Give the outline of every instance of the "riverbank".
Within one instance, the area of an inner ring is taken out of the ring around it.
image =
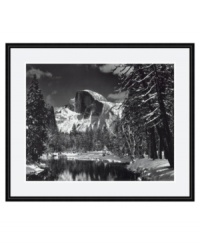
[[[67,160],[71,161],[92,162],[97,163],[102,162],[105,164],[109,164],[107,163],[114,164],[120,164],[127,165],[131,162],[130,161],[129,157],[125,157],[121,158],[115,155],[109,151],[91,151],[93,152],[80,153],[76,153],[66,152],[58,153],[44,154],[40,157],[41,162],[36,164],[32,164],[26,165],[26,174],[39,174],[47,168],[46,162],[53,159],[57,160],[61,158],[67,159]]]
[[[41,161],[45,161],[49,159],[53,159],[66,158],[69,160],[91,161],[101,161],[109,163],[127,163],[127,165],[130,161],[130,158],[128,157],[123,157],[121,158],[113,154],[112,152],[108,151],[90,151],[92,152],[80,153],[75,153],[67,152],[47,154],[43,154],[41,157]]]
[[[48,155],[44,154],[41,158],[41,163],[28,165],[26,167],[26,174],[35,174],[37,175],[42,173],[48,166],[44,163],[50,159],[58,159],[63,158],[72,161],[91,162],[98,164],[98,163],[111,164],[118,164],[123,165],[129,171],[136,173],[140,176],[137,180],[146,181],[174,181],[174,170],[170,168],[169,162],[165,159],[159,159],[153,160],[146,157],[142,159],[138,159],[133,163],[130,162],[130,158],[127,157],[121,158],[108,151],[106,153],[103,151],[92,151],[94,152],[80,153],[69,153],[65,152],[61,153],[53,153]]]
[[[26,165],[26,174],[34,173],[37,174],[42,173],[40,172],[44,171],[44,168],[41,168],[39,163],[38,165],[35,164],[29,164],[31,165]]]
[[[140,179],[138,180],[157,181],[173,181],[174,179],[174,169],[170,168],[170,167],[169,163],[167,159],[157,159],[155,160],[149,159],[146,157],[142,159],[137,159],[135,163],[134,164],[130,164],[128,167],[129,170],[132,171],[140,173]]]

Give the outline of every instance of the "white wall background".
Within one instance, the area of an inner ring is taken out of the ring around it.
[[[182,244],[200,244],[200,196],[199,192],[200,182],[199,174],[200,170],[200,157],[196,156],[196,201],[192,203],[169,203],[165,202],[157,203],[52,203],[24,203],[5,203],[5,163],[4,148],[5,144],[4,131],[5,71],[5,42],[196,42],[196,125],[200,124],[199,108],[200,102],[200,87],[198,80],[200,73],[198,68],[200,55],[199,9],[197,1],[177,1],[173,0],[163,1],[154,0],[150,1],[94,1],[42,1],[36,0],[31,2],[22,0],[15,1],[3,0],[0,4],[0,94],[1,115],[0,126],[1,131],[0,138],[0,229],[0,244],[32,244],[98,244],[152,244],[157,245]],[[198,153],[200,133],[199,127],[196,127],[196,150]]]

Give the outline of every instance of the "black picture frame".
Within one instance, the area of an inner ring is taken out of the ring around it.
[[[195,141],[194,137],[195,129],[195,125],[194,121],[195,117],[194,111],[195,105],[195,97],[194,90],[195,84],[194,80],[195,68],[195,43],[7,43],[5,46],[6,50],[5,54],[6,64],[6,123],[6,132],[5,136],[6,144],[6,170],[5,195],[6,201],[99,201],[103,202],[108,201],[173,201],[195,201],[195,164],[194,160],[195,152]],[[190,110],[189,127],[190,134],[189,138],[190,140],[189,144],[190,146],[189,153],[190,157],[189,168],[189,177],[190,181],[189,192],[190,193],[188,197],[182,196],[175,197],[173,196],[159,196],[144,197],[146,196],[138,197],[129,197],[131,196],[124,197],[120,196],[108,197],[103,196],[93,197],[89,196],[79,197],[66,196],[68,197],[54,196],[37,197],[29,196],[11,196],[11,127],[11,57],[11,51],[14,47],[14,49],[21,48],[57,48],[55,49],[64,48],[107,48],[116,48],[120,49],[121,48],[125,49],[132,48],[149,48],[160,49],[158,48],[171,49],[175,48],[177,49],[181,49],[185,48],[189,50],[190,77],[189,78],[190,82],[189,87],[190,104],[189,106]]]

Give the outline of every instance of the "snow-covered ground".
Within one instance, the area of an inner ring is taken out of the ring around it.
[[[129,162],[129,159],[125,158],[127,159],[123,158],[123,159],[115,155],[108,151],[107,151],[105,155],[104,156],[104,151],[92,151],[94,152],[80,153],[62,153],[61,156],[65,156],[68,158],[66,159],[72,160],[91,161],[102,161],[110,163],[125,163]]]
[[[32,173],[36,173],[37,174],[42,172],[43,171],[45,170],[41,168],[36,165],[32,164],[30,165],[26,165],[26,172],[27,174]]]
[[[167,159],[157,159],[155,160],[149,159],[146,157],[142,159],[137,159],[135,163],[131,164],[129,167],[129,169],[133,171],[137,171],[141,173],[142,178],[143,178],[146,180],[156,180],[169,181],[173,181],[174,179],[174,169],[170,168],[170,167],[169,163]]]
[[[45,161],[52,158],[57,159],[65,157],[69,160],[75,160],[88,161],[86,160],[93,161],[103,161],[113,163],[129,163],[130,161],[131,160],[127,157],[121,158],[113,154],[112,152],[108,151],[90,151],[92,152],[80,153],[76,153],[68,152],[56,153],[56,152],[46,155],[48,154],[43,154],[40,159],[42,160],[40,161]]]

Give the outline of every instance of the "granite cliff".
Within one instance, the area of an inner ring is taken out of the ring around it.
[[[57,126],[60,131],[69,133],[71,130],[74,123],[78,131],[85,132],[88,127],[90,127],[94,129],[106,127],[111,131],[113,131],[116,119],[121,116],[121,103],[116,103],[107,101],[102,95],[90,90],[84,90],[80,91],[76,91],[75,98],[70,100],[68,104],[62,107],[55,108],[55,115]]]

